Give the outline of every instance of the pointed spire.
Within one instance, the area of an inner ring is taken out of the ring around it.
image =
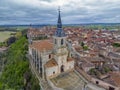
[[[57,29],[55,33],[55,36],[59,37],[63,37],[66,36],[64,31],[62,29],[62,24],[60,12],[60,6],[58,9],[58,14],[59,12],[58,16]]]
[[[59,12],[58,19],[57,28],[62,28],[62,25],[60,12],[60,8],[59,6],[58,11]]]

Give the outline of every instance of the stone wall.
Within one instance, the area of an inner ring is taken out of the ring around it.
[[[72,69],[74,69],[74,61],[70,61],[69,63],[68,61],[66,68],[67,70]]]
[[[48,77],[53,76],[57,74],[58,74],[58,66],[53,66],[55,67],[46,68],[46,76]]]
[[[101,80],[95,78],[91,78],[91,82],[100,86],[104,87],[105,89],[109,90],[109,87],[112,87],[116,89],[114,90],[120,90],[120,88],[112,85],[108,83]],[[98,83],[99,84],[97,84],[97,83]]]
[[[85,74],[87,73],[82,70],[78,68],[80,67],[75,66],[76,71],[78,71],[83,77],[89,81],[91,81],[91,77],[87,74]]]
[[[120,90],[120,87],[117,87],[110,84],[106,82],[99,79],[97,79],[93,77],[89,76],[91,75],[85,74],[87,73],[82,70],[78,68],[80,67],[75,66],[77,67],[75,67],[76,71],[77,71],[86,79],[90,82],[91,82],[106,89],[109,90],[109,87],[111,87],[115,89],[116,90]]]

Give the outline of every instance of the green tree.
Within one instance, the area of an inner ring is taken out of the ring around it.
[[[6,56],[5,55],[7,61],[6,62],[6,66],[5,64],[4,71],[3,70],[2,74],[0,78],[0,90],[10,89],[14,90],[18,90],[26,88],[26,85],[24,83],[24,74],[28,71],[30,72],[29,66],[29,62],[26,57],[26,53],[28,50],[28,44],[27,39],[23,36],[19,38],[16,42],[11,45],[10,46],[9,50],[7,51]],[[32,82],[30,90],[36,90],[40,89],[38,81],[35,78],[34,80],[35,76],[34,78],[31,72],[30,74],[30,78],[31,77],[29,81],[28,80],[27,84]],[[33,81],[35,84],[32,83]],[[33,88],[35,89],[32,89]]]

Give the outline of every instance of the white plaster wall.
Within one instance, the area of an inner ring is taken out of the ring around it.
[[[53,75],[58,74],[58,66],[53,66],[55,67],[46,68],[46,76],[48,77]],[[52,73],[55,72],[55,74]]]
[[[58,64],[59,70],[59,74],[61,71],[61,66],[64,65],[64,71],[68,70],[67,69],[67,56],[69,55],[65,55],[57,57],[57,59],[56,59]]]
[[[56,54],[64,53],[68,53],[67,47],[60,47],[62,48],[57,48],[56,50]]]
[[[32,55],[32,50],[29,46],[29,54]]]
[[[66,46],[66,37],[57,37],[53,36],[54,40],[54,45],[58,47],[61,47],[61,39],[63,39],[63,43],[64,42],[62,46]],[[57,41],[56,45],[55,43],[55,38]]]
[[[49,58],[49,54],[51,54],[51,52],[47,53],[49,52],[41,52],[41,56],[43,64],[44,64],[50,60]]]
[[[69,70],[74,68],[74,61],[69,62],[67,64],[67,68],[65,69]]]
[[[47,56],[42,54],[41,56],[42,60],[42,63],[44,64],[48,61],[47,58],[48,60]]]

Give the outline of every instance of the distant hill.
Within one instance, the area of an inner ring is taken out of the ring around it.
[[[86,23],[82,24],[62,24],[65,26],[85,26],[94,25],[98,25],[109,26],[114,25],[112,26],[116,25],[120,25],[120,23]],[[35,24],[33,25],[0,25],[0,27],[37,27],[50,26],[55,26],[57,24]]]
[[[15,28],[22,27],[26,28],[31,27],[40,28],[38,27],[49,26],[47,25],[43,25],[45,24],[41,25],[0,25],[1,28]]]
[[[120,30],[120,23],[87,23],[83,24],[63,24],[63,27],[69,27],[67,26],[76,27],[83,27],[87,29],[93,29],[98,30],[102,29],[107,30]],[[3,30],[7,29],[6,30],[11,28],[11,29],[15,30],[13,29],[23,29],[31,27],[34,28],[40,28],[46,26],[56,26],[56,24],[39,24],[41,25],[37,24],[33,24],[35,25],[0,25],[0,30],[5,29]]]

